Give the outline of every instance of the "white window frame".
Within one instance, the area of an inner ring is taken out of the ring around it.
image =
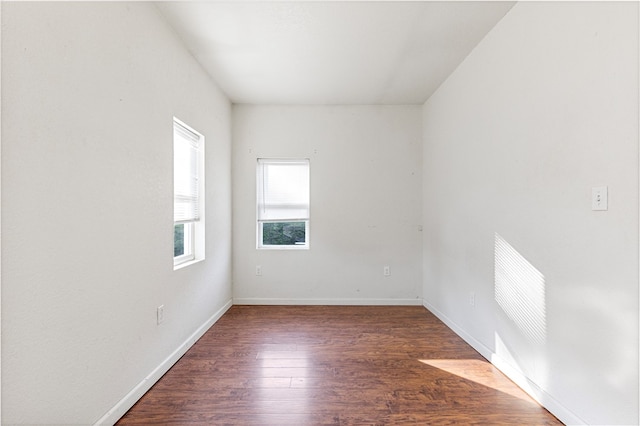
[[[174,155],[174,227],[179,224],[184,224],[184,254],[174,257],[174,269],[178,269],[204,259],[204,208],[205,168],[204,159],[205,139],[203,135],[174,116],[173,121]],[[185,195],[177,193],[176,182],[177,156],[178,144],[184,144],[191,143],[191,148],[196,157],[193,166],[195,170],[191,169],[191,187],[195,186],[195,193]],[[188,209],[189,213],[179,213],[178,205],[184,202],[185,198],[195,199],[195,205]],[[178,135],[186,135],[183,137]]]
[[[257,158],[256,181],[256,249],[281,250],[302,250],[309,249],[310,245],[310,162],[308,158],[292,159],[264,158]],[[264,207],[264,195],[265,187],[263,166],[267,165],[282,164],[305,165],[307,169],[308,186],[306,189],[306,214],[302,214],[298,211],[290,216],[280,217],[276,219],[264,218],[261,211]],[[284,222],[295,222],[304,223],[305,229],[305,242],[301,243],[286,245],[272,245],[263,243],[263,227],[265,223],[282,223]]]

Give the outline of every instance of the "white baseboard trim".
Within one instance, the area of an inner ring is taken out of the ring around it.
[[[565,407],[525,375],[489,348],[469,334],[449,318],[433,306],[427,300],[423,300],[423,306],[432,313],[445,324],[503,373],[511,380],[566,425],[586,425],[587,423]]]
[[[334,299],[302,299],[280,298],[233,298],[233,305],[337,305],[380,306],[422,306],[422,299],[350,299],[346,298]]]
[[[112,408],[101,418],[93,425],[113,425],[148,391],[195,343],[232,305],[232,300],[230,300],[203,324],[191,335],[172,353],[144,379],[139,383],[128,393]]]

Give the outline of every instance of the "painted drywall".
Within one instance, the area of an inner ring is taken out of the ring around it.
[[[420,304],[421,299],[421,200],[421,106],[260,106],[238,105],[233,107],[233,254],[234,303]],[[256,158],[310,158],[310,248],[306,250],[256,250]],[[391,275],[383,276],[384,265],[389,265]],[[257,265],[261,266],[262,276],[255,275]]]
[[[0,330],[1,328],[1,319],[2,317],[1,310],[2,302],[1,304],[2,282],[2,264],[1,260],[2,246],[2,229],[1,222],[2,210],[0,207]],[[2,155],[1,142],[0,145],[0,201],[2,198]],[[2,139],[2,126],[1,122],[2,110],[2,103],[0,100],[0,142]],[[1,384],[0,387],[0,424],[2,417],[2,399]],[[1,353],[1,337],[0,340],[0,384],[2,383],[1,372],[2,372]],[[2,4],[0,4],[0,22],[2,22]],[[2,68],[2,56],[0,53],[0,72]],[[2,31],[0,31],[0,48],[2,44]],[[0,95],[2,92],[2,88],[1,77],[0,80]]]
[[[638,424],[638,3],[597,2],[526,2],[517,4],[423,106],[424,304],[523,384],[565,422],[595,424]],[[608,211],[591,211],[591,187],[608,185],[609,205]]]
[[[38,3],[2,2],[2,424],[92,424],[123,401],[140,384],[231,300],[230,103],[184,48],[151,3],[71,2]],[[174,115],[206,136],[206,260],[185,268],[173,271],[173,163],[172,120]],[[156,307],[165,304],[165,323],[156,325]]]

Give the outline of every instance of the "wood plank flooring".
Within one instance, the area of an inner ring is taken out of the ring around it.
[[[233,306],[117,424],[121,425],[435,425],[554,425],[562,423],[535,402],[427,310],[418,306]]]

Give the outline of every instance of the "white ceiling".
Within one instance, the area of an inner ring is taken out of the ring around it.
[[[350,1],[302,2],[201,2],[180,1],[156,3],[160,10],[191,52],[234,103],[263,104],[422,104],[505,14],[513,6],[513,2],[492,1],[450,2],[418,1],[404,2]]]

